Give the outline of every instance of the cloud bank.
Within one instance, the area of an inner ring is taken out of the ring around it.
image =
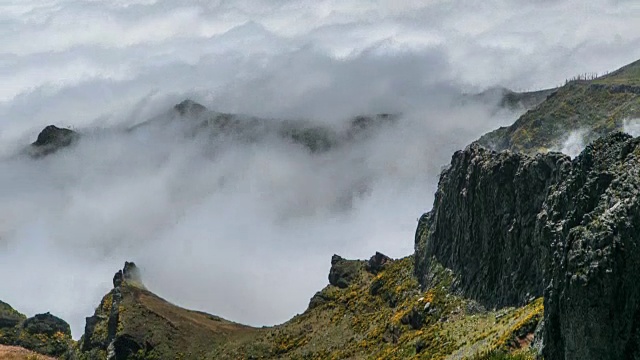
[[[126,260],[137,261],[149,288],[175,303],[254,325],[274,324],[304,310],[312,294],[325,285],[331,254],[362,258],[378,251],[401,257],[412,253],[415,219],[430,208],[438,174],[453,152],[492,128],[511,123],[519,114],[497,110],[490,104],[460,104],[457,95],[500,85],[523,91],[555,86],[578,73],[612,70],[640,57],[640,6],[626,1],[490,1],[479,3],[443,0],[425,1],[181,1],[11,1],[0,4],[0,175],[0,272],[10,274],[0,287],[0,299],[29,314],[51,310],[71,323],[75,338],[81,334],[85,319],[110,286],[111,275]],[[161,115],[187,96],[215,110],[278,119],[303,120],[341,132],[350,118],[358,114],[402,113],[402,122],[374,129],[367,137],[323,153],[312,153],[284,139],[267,135],[248,143],[232,137],[188,137],[177,120],[125,134],[124,129]],[[17,154],[47,124],[72,127],[86,134],[77,146],[36,162]]]

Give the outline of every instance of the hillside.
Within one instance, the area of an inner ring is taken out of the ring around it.
[[[523,115],[511,126],[500,128],[481,137],[477,142],[482,145],[498,151],[507,149],[531,154],[561,149],[571,131],[580,131],[584,133],[584,142],[588,143],[610,132],[623,130],[625,120],[640,117],[640,62],[635,62],[605,76],[589,81],[572,81],[548,95],[547,99]]]
[[[640,61],[593,81],[574,81],[554,91],[509,127],[494,131],[452,156],[451,163],[441,174],[432,209],[418,220],[415,238],[415,255],[393,260],[378,252],[368,260],[348,260],[334,254],[329,266],[328,285],[311,297],[307,311],[278,326],[254,328],[171,304],[145,287],[143,273],[130,261],[113,277],[113,289],[102,298],[93,315],[87,318],[85,332],[78,342],[71,340],[68,324],[48,313],[28,318],[0,301],[0,344],[18,346],[59,358],[76,360],[113,359],[531,359],[542,356],[546,359],[631,359],[640,358],[640,287],[635,280],[640,268],[640,140],[616,131],[626,118],[637,116]],[[250,141],[263,130],[289,139],[310,151],[323,151],[366,135],[365,129],[393,123],[391,115],[354,118],[344,133],[280,122],[268,125],[260,119],[216,113],[188,100],[175,106],[170,116],[153,119],[138,126],[161,126],[164,121],[185,120],[186,130],[207,129],[207,137],[226,132]],[[31,155],[44,156],[73,144],[84,135],[49,126],[46,134],[29,148]],[[585,129],[589,136],[601,136],[574,158],[548,151],[560,145],[568,130]],[[483,145],[516,151],[497,152]]]
[[[433,269],[433,286],[427,291],[421,291],[414,275],[412,256],[395,261],[377,253],[369,262],[349,260],[334,256],[330,273],[331,284],[312,297],[308,310],[283,324],[268,328],[253,328],[233,323],[212,315],[181,308],[171,304],[145,289],[140,280],[133,280],[127,274],[137,268],[131,263],[127,263],[124,270],[116,274],[113,290],[104,297],[93,316],[88,318],[84,336],[63,358],[82,359],[128,358],[161,359],[399,359],[411,357],[429,359],[469,356],[500,351],[525,351],[532,338],[534,329],[542,316],[542,300],[538,299],[521,308],[506,308],[496,311],[487,311],[476,303],[454,295],[448,291],[452,280],[451,274],[439,266]]]

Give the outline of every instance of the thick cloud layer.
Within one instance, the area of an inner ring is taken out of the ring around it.
[[[147,286],[173,302],[255,325],[279,323],[305,308],[312,294],[325,284],[331,254],[363,258],[378,250],[397,257],[411,254],[415,219],[430,207],[438,173],[454,151],[494,127],[512,122],[518,114],[497,110],[489,104],[460,104],[456,96],[497,85],[523,90],[555,86],[578,73],[610,71],[640,57],[640,7],[633,2],[615,1],[375,1],[356,0],[340,1],[211,1],[127,0],[111,1],[15,0],[0,4],[0,166],[0,272],[6,275],[0,287],[0,298],[29,314],[50,310],[70,321],[76,337],[80,336],[86,317],[109,287],[112,273],[128,259],[141,265]],[[400,123],[375,129],[368,137],[318,155],[276,136],[264,136],[249,143],[232,138],[186,138],[177,122],[125,134],[121,130],[163,113],[188,96],[216,110],[272,118],[303,119],[344,132],[346,120],[357,114],[403,113]],[[15,154],[47,124],[72,127],[86,134],[77,146],[36,161]]]

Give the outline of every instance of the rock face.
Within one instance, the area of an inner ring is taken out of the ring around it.
[[[59,128],[53,125],[50,125],[43,129],[38,136],[36,141],[31,144],[31,155],[37,157],[47,155],[59,150],[60,149],[72,145],[79,138],[79,134],[74,131],[69,129]]]
[[[329,275],[329,283],[340,288],[347,288],[357,276],[363,265],[361,261],[353,260],[347,260],[337,255],[333,255],[331,262],[331,267]]]
[[[452,288],[489,306],[517,305],[544,294],[543,354],[546,359],[640,359],[640,285],[637,281],[640,264],[640,140],[621,133],[614,133],[592,143],[573,161],[559,154],[538,155],[534,157],[506,152],[496,153],[474,146],[454,155],[450,168],[442,173],[432,212],[421,217],[416,234],[416,273],[424,286],[429,286],[428,266],[436,261],[453,270],[456,276]]]
[[[549,188],[564,171],[571,159],[561,154],[540,155],[533,157],[509,152],[497,153],[472,144],[467,150],[455,152],[450,167],[442,173],[432,212],[421,219],[416,238],[416,272],[424,287],[430,287],[425,276],[432,258],[454,271],[458,276],[454,286],[457,290],[489,307],[497,307],[523,304],[532,297],[541,296],[544,288],[542,259],[545,246],[535,237],[536,217],[542,206]]]
[[[0,300],[0,344],[5,345],[19,346],[45,355],[55,356],[57,357],[67,353],[71,344],[71,333],[69,324],[63,320],[49,313],[39,314],[27,319],[26,317],[15,310],[9,305]]]
[[[550,267],[545,296],[545,359],[640,359],[640,284],[637,280],[640,268],[640,140],[618,133],[599,140],[588,146],[574,162],[571,173],[554,187],[539,216],[539,236],[550,243]]]
[[[100,305],[96,310],[93,316],[86,318],[85,332],[82,338],[80,348],[82,352],[88,353],[98,358],[117,359],[125,359],[143,349],[144,344],[137,342],[127,334],[118,334],[118,328],[122,327],[120,316],[123,309],[122,303],[123,299],[123,287],[128,286],[143,287],[139,271],[134,262],[125,262],[124,268],[115,273],[113,280],[114,288],[106,295],[103,298]]]

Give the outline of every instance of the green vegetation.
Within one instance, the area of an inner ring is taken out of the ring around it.
[[[621,84],[635,86],[640,85],[640,59],[615,71],[607,75],[601,77],[593,81],[594,83],[601,84],[606,84],[610,85]]]
[[[584,130],[587,143],[605,134],[623,129],[624,120],[640,117],[640,60],[605,76],[591,80],[571,81],[548,96],[546,100],[520,117],[513,125],[498,129],[483,136],[477,141],[481,144],[499,150],[507,149],[531,154],[538,152],[556,151],[562,148],[562,143],[566,140],[569,131]]]
[[[351,276],[346,287],[329,285],[314,296],[313,306],[284,324],[275,327],[253,328],[230,322],[215,316],[178,307],[167,302],[140,286],[133,286],[126,281],[105,295],[90,322],[89,330],[64,358],[83,359],[106,359],[108,351],[115,351],[135,359],[443,359],[451,357],[462,359],[493,359],[504,354],[509,359],[525,359],[535,329],[542,315],[542,300],[538,299],[522,307],[488,311],[473,301],[451,294],[450,289],[455,279],[450,271],[436,264],[429,271],[432,286],[424,292],[420,289],[414,274],[414,257],[387,262],[377,274],[367,271],[367,262],[341,259],[334,264],[349,269]]]

